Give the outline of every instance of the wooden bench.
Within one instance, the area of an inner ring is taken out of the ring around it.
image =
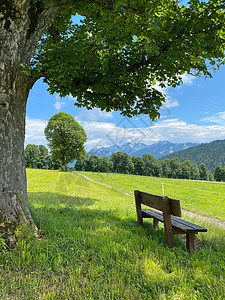
[[[143,227],[143,218],[153,218],[153,227],[156,228],[158,227],[158,221],[164,223],[165,234],[166,242],[169,247],[170,248],[174,247],[174,243],[173,234],[186,234],[186,247],[189,252],[194,249],[194,235],[200,232],[206,232],[207,229],[179,218],[181,214],[180,200],[172,199],[167,197],[151,194],[137,190],[134,191],[135,198],[137,215],[138,225]],[[151,207],[155,209],[142,209],[141,204]]]

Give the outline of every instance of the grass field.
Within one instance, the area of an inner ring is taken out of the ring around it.
[[[181,206],[186,209],[220,219],[220,220],[225,221],[225,182],[214,182],[183,180],[160,178],[141,176],[119,174],[86,172],[79,172],[97,181],[105,183],[115,187],[123,191],[131,193],[136,189],[155,194],[162,195],[162,183],[163,181],[164,192],[166,196],[181,200]]]
[[[225,231],[214,224],[203,222],[198,220],[198,224],[208,227],[208,232],[197,236],[198,242],[205,245],[190,254],[186,252],[185,247],[180,238],[175,237],[175,248],[169,250],[166,245],[163,229],[153,230],[151,221],[146,221],[143,228],[137,228],[134,199],[120,192],[90,181],[74,173],[64,173],[56,171],[36,170],[27,170],[28,180],[29,204],[35,222],[40,230],[40,237],[38,241],[25,226],[18,231],[19,239],[15,250],[0,249],[0,299],[225,299]],[[213,198],[214,206],[211,202],[210,196],[204,200],[196,199],[196,194],[187,191],[186,198],[181,198],[184,187],[184,181],[168,181],[163,179],[166,195],[182,200],[182,206],[195,211],[224,219],[224,209],[223,184],[217,185],[221,189],[216,188],[216,183],[209,184],[186,181],[186,189],[190,188],[206,191],[217,192],[222,198]],[[84,173],[88,176],[105,182],[125,191],[131,192],[135,189],[140,189],[155,193],[161,193],[161,179],[146,178],[126,175]],[[179,184],[182,188],[173,188],[171,184]],[[210,207],[215,208],[211,214]],[[215,207],[221,204],[220,209]]]

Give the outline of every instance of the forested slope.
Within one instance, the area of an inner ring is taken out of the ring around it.
[[[161,160],[167,158],[171,159],[175,157],[179,158],[181,162],[188,160],[199,165],[203,162],[213,173],[217,165],[225,166],[225,140],[217,140],[209,143],[204,143],[197,146],[176,152],[172,153],[161,158]]]

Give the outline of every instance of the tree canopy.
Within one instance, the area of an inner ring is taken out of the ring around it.
[[[134,168],[134,165],[132,161],[130,156],[126,153],[122,152],[118,151],[120,152],[113,153],[111,156],[111,160],[113,163],[113,171],[118,173],[127,174],[132,173]]]
[[[84,106],[88,108],[98,107],[107,111],[120,110],[123,115],[129,116],[146,113],[154,120],[158,115],[158,111],[165,98],[155,87],[156,81],[162,88],[166,84],[174,87],[181,84],[182,76],[185,72],[197,75],[211,76],[210,68],[217,69],[224,61],[224,49],[225,43],[224,26],[225,22],[224,9],[224,1],[213,0],[207,1],[191,0],[186,7],[175,0],[160,1],[138,0],[130,1],[126,0],[104,1],[73,1],[67,0],[54,3],[57,7],[58,16],[39,43],[31,63],[26,71],[34,77],[43,77],[48,84],[50,93],[58,92],[61,96],[71,95],[76,98],[76,106]],[[72,22],[71,15],[76,13],[86,17],[79,26]],[[53,5],[52,1],[35,1],[39,6],[39,10],[48,5]]]
[[[197,164],[187,160],[181,163],[177,157],[170,159],[167,158],[161,161],[151,154],[144,153],[142,157],[130,157],[127,153],[121,152],[115,152],[109,157],[100,158],[96,155],[92,154],[89,158],[87,157],[77,160],[75,167],[75,170],[81,171],[104,172],[112,172],[126,174],[131,174],[148,176],[179,179],[204,180],[214,181],[214,179],[218,181],[225,181],[225,167],[223,168],[220,166],[216,167],[214,174],[215,176],[214,178],[213,175],[202,162],[198,168]],[[74,171],[74,168],[70,169]]]
[[[27,144],[25,151],[24,150],[25,158],[25,163],[26,167],[31,168],[37,168],[39,160],[39,150],[37,145],[33,144],[29,144],[28,146]]]
[[[52,153],[53,158],[61,160],[62,170],[65,170],[65,165],[73,161],[78,158],[85,156],[86,152],[84,148],[84,143],[86,142],[87,138],[86,134],[84,130],[75,120],[72,116],[64,112],[60,112],[51,117],[45,129],[45,135]]]
[[[25,164],[26,168],[30,168],[47,169],[52,169],[56,170],[60,169],[61,164],[62,163],[58,160],[53,159],[51,155],[48,153],[48,149],[43,145],[40,145],[31,144],[27,145],[24,151],[25,160]]]

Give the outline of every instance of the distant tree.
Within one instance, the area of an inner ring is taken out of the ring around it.
[[[197,166],[197,164],[193,163],[189,160],[185,160],[185,161],[181,163],[181,168],[182,174],[180,178],[187,179],[192,179],[194,180],[199,179],[199,170]]]
[[[191,163],[190,167],[191,175],[190,179],[194,180],[198,180],[200,178],[199,169],[196,163]]]
[[[223,168],[219,165],[220,166],[218,166],[215,168],[214,177],[216,181],[225,181],[225,169]]]
[[[48,149],[43,145],[28,144],[24,151],[25,157],[25,161],[27,169],[28,168],[48,169],[53,169],[57,170],[60,168],[61,164],[60,160],[53,159],[52,155],[48,154]]]
[[[180,178],[182,177],[182,173],[181,164],[178,158],[176,157],[174,157],[174,158],[170,160],[171,177],[172,178]]]
[[[110,159],[106,156],[102,157],[104,158],[99,158],[99,172],[112,172],[113,170],[113,163],[111,159]]]
[[[133,156],[132,159],[132,161],[134,165],[134,169],[133,173],[136,175],[144,175],[144,162],[142,158],[141,157],[137,157]]]
[[[48,149],[43,145],[39,145],[38,148],[38,154],[39,158],[37,164],[37,168],[40,169],[46,169],[48,168],[47,161],[48,153]]]
[[[223,168],[223,181],[225,181],[225,165]]]
[[[161,173],[162,177],[169,178],[172,176],[171,171],[170,159],[167,158],[167,159],[162,160],[161,163]]]
[[[100,171],[99,170],[100,164],[100,160],[98,156],[93,154],[91,155],[90,155],[86,168],[87,171],[96,172]]]
[[[48,155],[46,159],[46,164],[47,162],[48,169],[53,170],[59,170],[61,167],[61,161],[53,158],[52,155]]]
[[[181,174],[180,178],[185,179],[190,179],[191,177],[191,162],[188,160],[187,160],[181,163]]]
[[[27,168],[37,168],[38,163],[39,159],[38,146],[34,144],[30,144],[28,145],[27,145],[24,152],[25,158],[25,164]]]
[[[65,171],[65,167],[69,162],[73,162],[76,159],[85,155],[84,143],[86,142],[87,138],[86,134],[84,130],[75,120],[72,116],[64,112],[60,112],[51,117],[45,129],[45,135],[52,153],[53,158],[61,160],[61,169]]]
[[[213,174],[209,169],[208,172],[208,180],[210,181],[214,181],[215,180]]]
[[[159,161],[156,157],[151,154],[144,153],[142,157],[144,164],[144,174],[147,176],[152,176],[159,177],[161,173],[161,165]]]
[[[199,172],[201,181],[202,180],[209,180],[209,173],[208,169],[204,163],[201,163],[199,167]]]
[[[111,159],[113,163],[113,171],[117,173],[128,174],[129,174],[133,172],[134,166],[130,156],[126,153],[121,152],[117,152],[111,155]]]
[[[89,159],[89,155],[87,154],[85,157],[77,159],[74,167],[76,169],[74,170],[81,171],[86,171],[88,168],[87,167]]]
[[[74,169],[80,171],[84,171],[103,172],[112,172],[113,170],[113,162],[106,156],[105,156],[102,158],[100,158],[96,155],[91,155],[90,158],[88,154],[85,158],[82,158],[77,160]]]

